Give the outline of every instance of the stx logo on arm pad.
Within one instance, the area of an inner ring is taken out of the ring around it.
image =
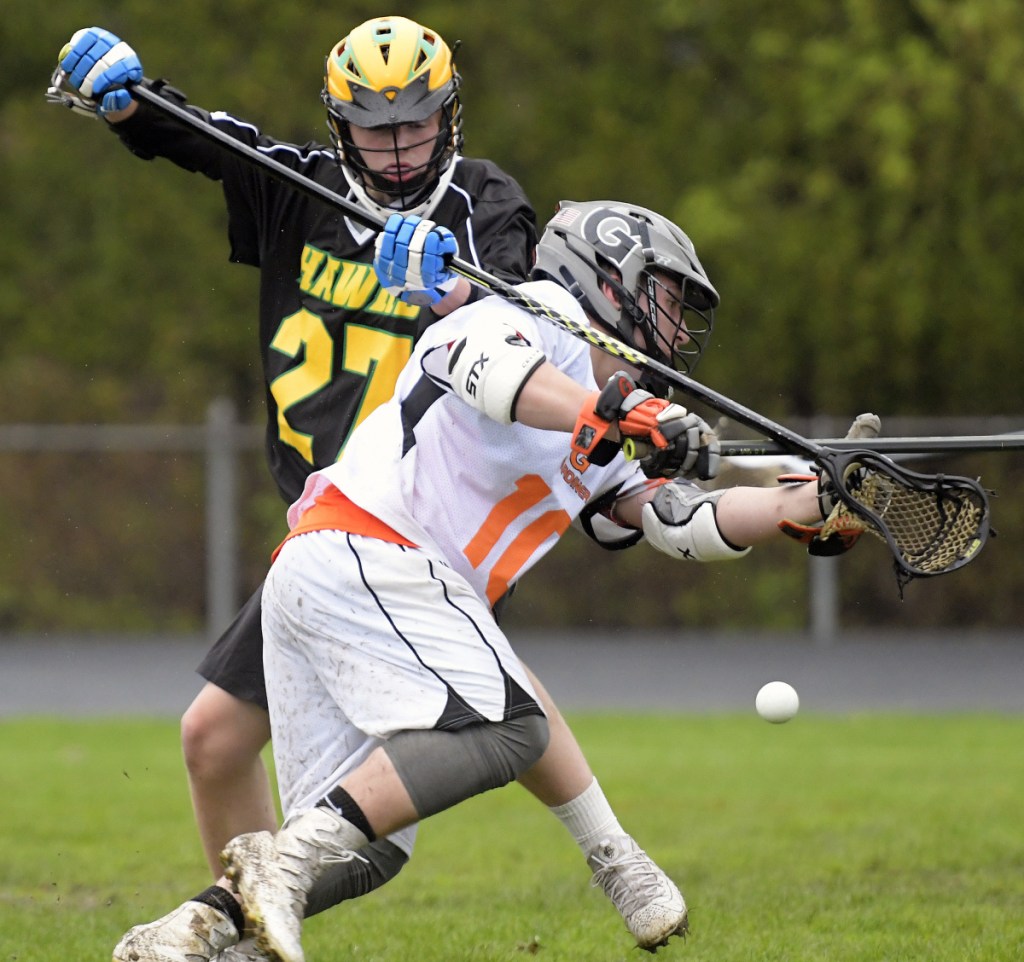
[[[499,423],[513,423],[515,402],[526,381],[546,359],[543,351],[530,345],[520,333],[506,323],[496,323],[489,321],[472,324],[466,335],[453,344],[449,354],[448,369],[454,393],[464,401]]]
[[[465,392],[470,396],[476,397],[477,393],[477,386],[485,366],[490,360],[488,356],[481,354],[477,360],[470,367],[464,387]]]

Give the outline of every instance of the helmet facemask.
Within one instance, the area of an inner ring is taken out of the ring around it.
[[[714,311],[704,290],[688,278],[673,274],[673,280],[680,285],[681,298],[666,283],[666,275],[657,271],[644,271],[639,276],[636,309],[641,318],[637,323],[643,339],[645,353],[686,374],[692,374],[702,355],[713,326]],[[639,307],[639,294],[643,292],[649,310],[644,314]]]
[[[405,211],[415,206],[436,187],[443,172],[449,167],[457,150],[456,139],[461,123],[461,105],[454,95],[440,107],[438,131],[427,131],[421,140],[399,143],[399,129],[415,121],[405,121],[366,129],[378,134],[388,133],[390,143],[372,147],[357,147],[352,137],[352,126],[337,110],[333,110],[328,97],[324,98],[328,108],[328,129],[340,163],[351,171],[364,188],[385,196],[389,204]],[[413,168],[403,170],[402,165],[410,151],[432,142],[434,146],[427,160]],[[367,156],[394,158],[394,169],[400,173],[400,180],[387,177],[366,160]]]
[[[609,265],[597,275],[611,287],[620,305],[620,315],[611,332],[629,346],[638,348],[649,357],[687,375],[692,374],[703,353],[713,327],[714,309],[703,287],[684,276],[659,269],[645,269],[638,272],[635,290],[629,292],[618,278],[619,270]],[[639,380],[642,386],[658,396],[668,396],[670,390],[668,382],[649,370],[644,370]]]

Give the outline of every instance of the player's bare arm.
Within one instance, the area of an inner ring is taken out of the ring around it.
[[[580,411],[592,393],[546,360],[526,381],[515,403],[514,416],[516,421],[535,428],[567,432],[572,431]],[[618,440],[618,430],[612,425],[612,440]]]
[[[801,484],[772,487],[739,486],[727,489],[718,496],[715,505],[715,519],[722,537],[737,547],[748,547],[779,536],[779,522],[788,519],[810,524],[821,520],[816,481]],[[658,493],[659,487],[653,487],[615,503],[614,516],[620,523],[638,528],[642,527],[643,508],[653,500]]]

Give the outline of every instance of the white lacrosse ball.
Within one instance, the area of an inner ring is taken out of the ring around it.
[[[755,699],[756,710],[762,719],[774,724],[779,724],[789,721],[797,714],[799,707],[799,697],[795,689],[787,683],[782,681],[773,681],[764,685],[758,692]]]

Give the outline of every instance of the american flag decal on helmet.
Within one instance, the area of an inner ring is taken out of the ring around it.
[[[581,211],[577,208],[572,208],[564,207],[559,209],[549,223],[550,227],[569,227],[580,215]]]

